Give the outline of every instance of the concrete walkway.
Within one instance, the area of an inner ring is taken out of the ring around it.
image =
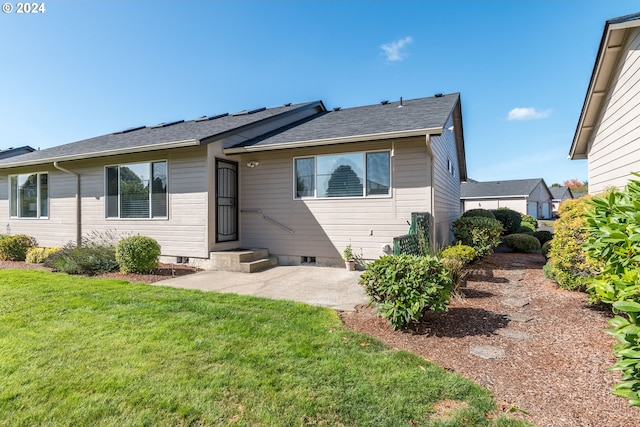
[[[352,272],[337,268],[305,266],[279,266],[253,274],[219,271],[204,271],[189,275],[174,278],[154,283],[154,285],[191,289],[248,295],[285,300],[291,300],[330,308],[341,311],[353,311],[356,305],[364,304],[368,302],[362,286],[358,285],[359,272]]]

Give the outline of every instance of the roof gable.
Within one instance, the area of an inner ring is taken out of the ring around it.
[[[530,195],[541,182],[544,183],[543,179],[539,178],[537,179],[510,180],[483,182],[465,182],[461,183],[461,199],[480,198],[520,197],[525,197]]]
[[[594,129],[600,117],[606,96],[610,86],[612,76],[615,72],[619,61],[623,59],[622,51],[629,29],[640,26],[640,12],[612,19],[606,21],[602,37],[589,84],[570,150],[569,159],[586,159],[588,155],[589,144]]]

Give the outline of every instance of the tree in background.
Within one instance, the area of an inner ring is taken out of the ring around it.
[[[571,189],[572,193],[575,195],[576,193],[583,194],[588,193],[588,182],[586,181],[581,181],[575,178],[571,179],[564,182],[563,185]]]

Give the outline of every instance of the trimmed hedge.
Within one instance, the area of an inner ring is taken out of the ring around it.
[[[496,219],[494,215],[491,211],[483,209],[478,208],[476,209],[472,209],[467,211],[462,214],[462,217],[483,217],[492,219]]]
[[[540,251],[541,245],[538,239],[528,234],[516,234],[518,233],[508,235],[503,237],[503,243],[509,248],[516,252],[535,252]]]
[[[503,233],[505,235],[512,234],[517,232],[521,224],[522,219],[520,213],[516,211],[512,210],[508,208],[499,208],[499,209],[491,211],[494,215],[496,219],[502,224],[504,230]]]
[[[471,246],[476,252],[476,257],[480,258],[485,256],[492,252],[494,248],[498,246],[500,242],[500,237],[503,229],[501,224],[498,220],[482,217],[462,217],[453,222],[453,233],[457,241],[464,245]]]
[[[438,256],[443,259],[447,258],[451,258],[460,260],[463,264],[467,264],[476,258],[476,252],[473,247],[461,244],[449,246],[441,250]]]
[[[158,268],[158,260],[161,252],[160,247],[156,240],[145,236],[132,236],[122,240],[116,245],[115,256],[122,273],[130,273],[145,274],[150,273]]]

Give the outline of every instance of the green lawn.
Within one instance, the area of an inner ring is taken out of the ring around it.
[[[428,363],[408,352],[394,351],[369,337],[347,331],[334,311],[301,304],[225,294],[207,293],[34,271],[0,270],[0,426],[60,425],[65,426],[184,426],[191,425],[286,426],[309,425],[380,426],[423,425],[444,426],[521,425],[519,422],[486,415],[496,408],[489,392],[470,381]],[[450,417],[434,417],[434,404],[447,398],[468,403]]]

